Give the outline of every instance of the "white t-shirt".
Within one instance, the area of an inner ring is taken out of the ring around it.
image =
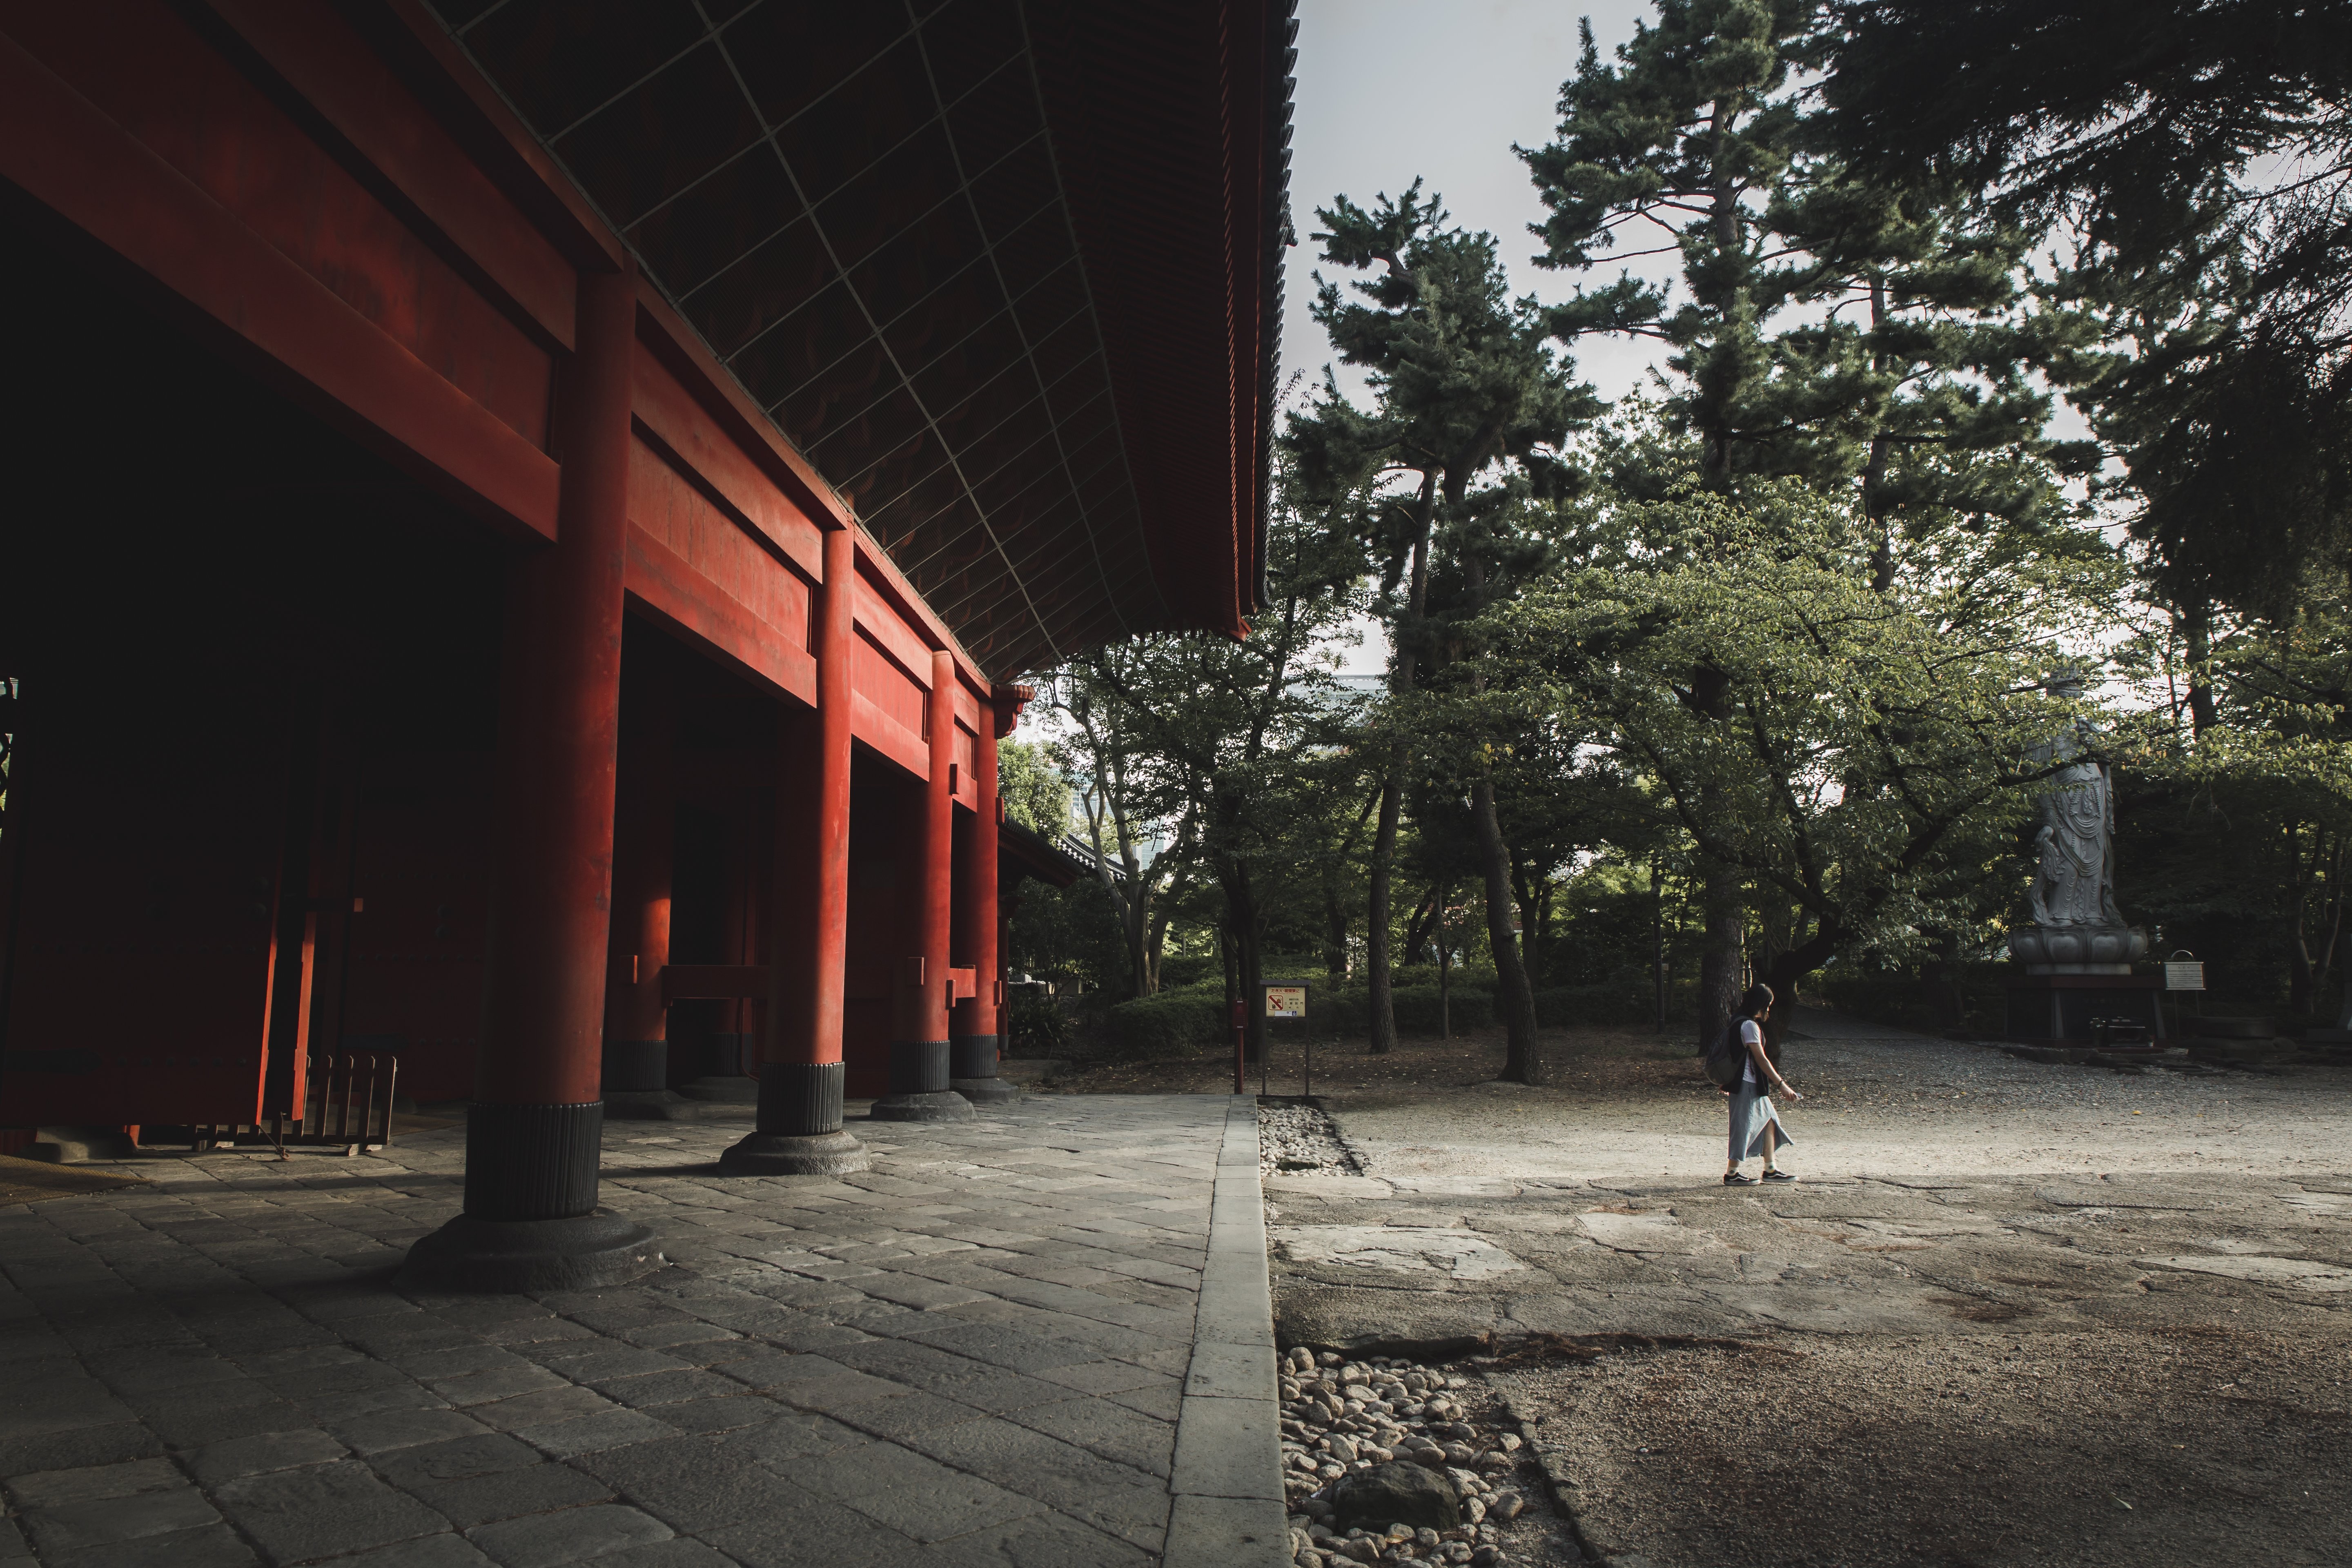
[[[1742,1021],[1739,1027],[1739,1037],[1745,1056],[1744,1060],[1743,1083],[1754,1084],[1759,1082],[1754,1054],[1746,1049],[1752,1046],[1760,1046],[1764,1041],[1759,1023],[1751,1018]]]

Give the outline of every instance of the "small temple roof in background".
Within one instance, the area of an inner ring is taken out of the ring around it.
[[[916,0],[856,5],[762,0],[429,0],[460,44],[635,253],[643,271],[859,519],[985,670],[1002,679],[1141,631],[1195,627],[1240,634],[1259,598],[1287,185],[1294,0]]]

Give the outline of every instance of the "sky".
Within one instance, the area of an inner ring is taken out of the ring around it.
[[[1514,144],[1538,147],[1556,133],[1559,87],[1576,69],[1579,17],[1589,16],[1604,59],[1654,12],[1648,0],[1300,0],[1290,198],[1299,244],[1287,254],[1281,381],[1302,370],[1311,387],[1335,356],[1310,314],[1318,268],[1315,212],[1339,194],[1368,205],[1381,193],[1399,194],[1420,175],[1461,226],[1495,234],[1515,292],[1559,301],[1574,292],[1576,277],[1533,264],[1539,243],[1527,229],[1545,214]],[[1612,402],[1642,386],[1666,351],[1652,339],[1587,337],[1573,352],[1576,372]],[[1359,623],[1360,642],[1345,657],[1346,673],[1367,677],[1385,669],[1385,643],[1374,623]],[[1628,264],[1638,274],[1679,285],[1679,258],[1669,254]],[[2069,439],[2088,434],[2079,414],[2061,401],[2052,433]],[[1341,384],[1363,401],[1361,377],[1337,365]],[[1627,236],[1628,248],[1647,248],[1665,237]],[[1612,281],[1619,269],[1603,265],[1592,280]]]
[[[1558,300],[1572,291],[1570,277],[1532,264],[1538,243],[1526,229],[1545,215],[1514,145],[1542,145],[1556,131],[1559,87],[1576,67],[1579,16],[1590,15],[1603,56],[1632,35],[1635,18],[1652,14],[1644,0],[1608,0],[1586,6],[1529,0],[1301,0],[1290,195],[1300,245],[1289,253],[1283,345],[1284,376],[1301,368],[1316,380],[1331,356],[1324,335],[1309,316],[1317,262],[1315,210],[1341,193],[1366,205],[1381,193],[1398,194],[1421,176],[1462,226],[1496,234],[1515,289]],[[1648,343],[1594,340],[1579,350],[1578,367],[1609,398],[1636,385],[1653,357]]]
[[[1526,231],[1544,212],[1513,145],[1540,146],[1556,131],[1558,89],[1576,68],[1579,16],[1590,14],[1603,55],[1632,36],[1635,18],[1652,14],[1646,0],[1601,0],[1588,6],[1528,0],[1300,0],[1290,195],[1299,245],[1287,255],[1282,380],[1300,370],[1314,384],[1333,357],[1324,333],[1310,317],[1317,258],[1315,210],[1341,194],[1367,205],[1381,193],[1400,194],[1418,175],[1441,196],[1458,225],[1496,234],[1516,291],[1558,300],[1573,291],[1570,277],[1532,264],[1539,242]],[[1653,344],[1631,340],[1589,340],[1575,355],[1580,374],[1612,400],[1639,385],[1656,353]],[[1384,668],[1384,644],[1369,623],[1346,661],[1349,673],[1374,674]],[[1340,366],[1342,385],[1361,386]]]

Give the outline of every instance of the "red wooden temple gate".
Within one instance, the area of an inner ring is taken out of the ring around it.
[[[465,1214],[412,1252],[417,1276],[498,1289],[616,1279],[646,1267],[646,1232],[596,1208],[598,1138],[607,1114],[674,1115],[679,1085],[756,1063],[758,1117],[729,1170],[844,1173],[865,1162],[843,1101],[873,1097],[875,1118],[962,1117],[997,1095],[997,742],[1017,720],[1021,675],[1107,641],[1166,627],[1243,630],[1257,592],[1286,164],[1288,0],[918,0],[903,7],[490,0],[0,0],[0,275],[13,305],[12,497],[0,515],[0,679],[15,683],[1,881],[0,1126],[256,1124],[300,1112],[313,1052],[386,1052],[417,1099],[468,1096]]]

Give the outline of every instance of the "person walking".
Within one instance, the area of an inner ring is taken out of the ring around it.
[[[1740,1168],[1745,1159],[1761,1153],[1763,1183],[1794,1182],[1795,1176],[1777,1168],[1777,1150],[1790,1143],[1766,1086],[1779,1089],[1793,1101],[1804,1099],[1781,1078],[1769,1047],[1763,1025],[1775,1001],[1770,987],[1759,984],[1751,987],[1742,1000],[1737,1028],[1746,1059],[1740,1079],[1726,1092],[1729,1099],[1729,1136],[1725,1185],[1755,1185],[1759,1179],[1745,1174]]]

